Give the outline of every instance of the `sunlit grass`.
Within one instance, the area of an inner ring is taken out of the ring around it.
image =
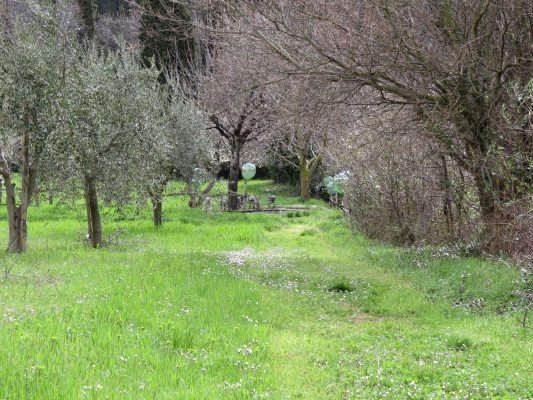
[[[304,205],[315,207],[300,215],[219,213],[188,209],[185,197],[167,197],[164,206],[165,224],[161,229],[152,228],[149,208],[125,217],[110,210],[103,213],[107,246],[97,250],[86,247],[84,209],[54,204],[29,209],[29,249],[26,255],[1,254],[0,287],[0,399],[219,399],[324,399],[487,398],[530,399],[532,391],[533,333],[521,327],[511,309],[517,273],[513,268],[473,258],[455,258],[379,245],[351,232],[339,212],[314,199]],[[302,204],[289,190],[266,181],[251,181],[247,191],[266,198],[266,189],[274,189],[280,205]],[[7,242],[7,222],[0,225],[0,242]],[[177,183],[169,191],[180,189]],[[224,194],[224,185],[216,189]]]

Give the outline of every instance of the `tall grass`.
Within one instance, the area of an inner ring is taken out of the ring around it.
[[[161,230],[151,227],[149,208],[122,216],[108,209],[103,217],[108,246],[94,251],[84,243],[85,224],[82,208],[55,204],[29,209],[29,252],[21,255],[1,254],[0,303],[0,399],[249,399],[270,398],[274,399],[483,398],[530,399],[532,391],[533,341],[531,329],[523,329],[516,319],[520,311],[513,311],[517,272],[512,268],[473,258],[459,258],[428,251],[415,252],[377,244],[349,231],[339,212],[314,199],[312,209],[296,218],[283,214],[257,214],[211,213],[187,208],[185,198],[167,197],[164,207],[165,223]],[[276,187],[280,204],[299,204],[286,188]],[[248,191],[264,195],[272,183],[262,181],[250,183]],[[0,243],[7,240],[6,222],[0,225]]]

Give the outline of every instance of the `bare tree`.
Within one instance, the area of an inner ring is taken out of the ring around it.
[[[240,159],[243,148],[257,141],[272,129],[274,120],[271,108],[274,102],[270,93],[261,86],[265,79],[257,68],[257,59],[245,42],[237,46],[235,42],[231,45],[220,46],[213,71],[199,80],[199,90],[198,94],[201,105],[207,110],[214,128],[226,144],[230,153],[230,167],[228,185],[229,209],[236,209],[238,205],[237,193],[241,159]]]
[[[499,206],[527,195],[533,176],[527,166],[531,164],[531,127],[517,135],[502,127],[502,107],[510,102],[506,89],[515,82],[523,84],[530,78],[533,65],[532,31],[533,3],[524,0],[494,1],[411,1],[395,3],[372,0],[362,2],[353,0],[330,2],[301,0],[289,1],[280,0],[267,4],[250,1],[239,2],[239,10],[250,26],[248,33],[285,62],[285,72],[289,74],[304,74],[329,83],[338,89],[330,101],[356,104],[369,107],[383,104],[410,108],[425,127],[422,133],[443,147],[448,155],[474,178],[477,190],[480,214],[487,224],[499,216]],[[509,163],[519,142],[529,155],[525,163]]]
[[[474,191],[472,179],[464,176],[460,167],[446,155],[445,150],[420,133],[425,127],[409,112],[382,107],[379,114],[359,112],[350,130],[346,129],[339,135],[331,135],[324,158],[328,168],[334,171],[346,171],[346,178],[343,182],[344,192],[343,203],[351,221],[361,231],[370,237],[402,244],[412,244],[416,242],[430,242],[434,243],[462,239],[470,239],[471,232],[465,230],[465,219],[473,214],[473,204],[465,200],[465,193]]]
[[[321,103],[320,86],[315,85],[314,81],[305,76],[293,76],[272,84],[271,88],[277,92],[279,100],[276,109],[272,110],[280,121],[277,137],[284,150],[274,155],[274,160],[278,157],[298,170],[300,183],[300,197],[305,200],[310,198],[311,192],[311,182],[315,174],[322,163],[327,146],[329,136],[340,134],[347,120],[353,119],[353,115],[346,113],[345,107],[338,105],[331,107]],[[286,158],[285,153],[291,156]]]

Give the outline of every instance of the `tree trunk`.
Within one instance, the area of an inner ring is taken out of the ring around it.
[[[40,207],[40,199],[41,195],[39,186],[36,186],[35,189],[34,197],[35,205],[36,207]]]
[[[481,218],[483,222],[489,224],[494,222],[496,211],[496,201],[495,194],[489,182],[487,182],[481,174],[476,174],[474,178],[477,188],[479,201],[480,213]]]
[[[189,200],[188,204],[190,208],[198,208],[198,194],[193,191],[191,187],[191,190],[189,190]]]
[[[21,180],[22,180],[20,205],[17,206],[16,201],[15,184],[11,182],[11,175],[4,176],[6,187],[6,202],[8,214],[9,235],[8,252],[24,252],[27,247],[27,212],[35,182],[36,176],[36,167],[30,165],[30,141],[29,134],[25,133],[22,137],[22,157]]]
[[[150,197],[152,203],[153,217],[153,222],[155,227],[160,227],[163,223],[163,212],[162,208],[163,194],[165,190],[168,181],[172,175],[171,173],[167,178],[162,180],[158,182],[155,182],[147,187],[147,191]]]
[[[86,207],[87,223],[87,237],[91,242],[92,230],[92,220],[90,203],[89,196],[89,192],[86,186],[85,191],[85,203]]]
[[[162,197],[160,194],[154,193],[155,194],[151,195],[151,199],[153,207],[153,218],[154,226],[158,227],[162,226],[163,221],[162,216]]]
[[[10,177],[6,179],[6,202],[8,217],[9,233],[8,252],[18,252],[20,253],[26,251],[27,245],[27,211],[28,203],[23,201],[17,207],[16,200],[16,185],[12,183]]]
[[[305,151],[301,150],[298,155],[299,161],[300,189],[300,196],[302,200],[307,200],[310,198],[311,182],[313,175],[321,162],[321,157],[322,156],[318,155],[309,160],[306,159]]]
[[[228,210],[236,210],[239,208],[238,195],[238,184],[240,169],[240,155],[241,147],[238,142],[234,141],[232,144],[231,153],[230,168],[228,180]]]
[[[300,195],[301,199],[306,200],[310,198],[311,176],[310,172],[305,166],[302,168],[300,163]]]
[[[11,177],[5,177],[6,195],[6,202],[9,234],[8,247],[8,252],[23,252],[26,250],[27,236],[26,221],[21,219],[21,207],[17,207],[16,202],[16,188],[15,184],[11,182]]]
[[[98,200],[95,180],[93,177],[85,176],[85,195],[86,201],[87,217],[89,240],[92,247],[99,248],[102,244],[102,229],[101,218],[99,210]]]

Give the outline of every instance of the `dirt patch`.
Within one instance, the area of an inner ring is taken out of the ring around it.
[[[354,323],[379,323],[384,321],[386,319],[383,317],[375,316],[368,314],[364,313],[360,313],[350,318],[350,321]]]
[[[47,286],[54,287],[58,285],[59,284],[59,280],[53,277],[49,276],[36,276],[35,279],[34,283],[36,287]]]
[[[282,231],[298,235],[309,229],[309,226],[307,225],[292,225],[287,228],[282,230]]]

